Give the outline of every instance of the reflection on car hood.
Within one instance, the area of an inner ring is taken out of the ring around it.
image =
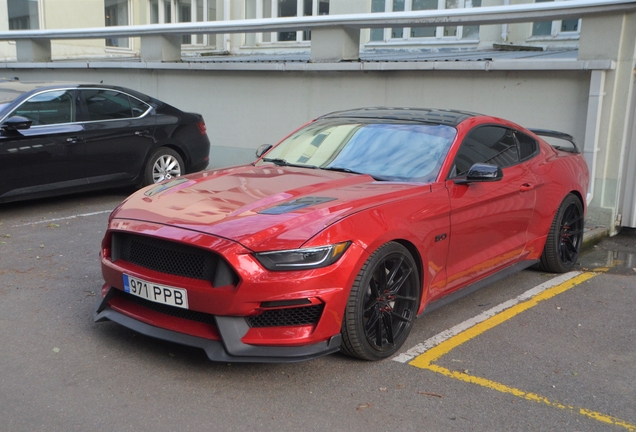
[[[416,190],[429,189],[420,184],[378,182],[366,175],[356,175],[330,171],[272,166],[256,167],[250,165],[200,173],[166,182],[146,188],[133,195],[115,212],[114,217],[154,222],[206,233],[234,240],[255,251],[298,247],[327,226],[342,218],[361,210],[410,195]]]

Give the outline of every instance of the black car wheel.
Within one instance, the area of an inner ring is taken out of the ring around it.
[[[541,259],[539,265],[542,270],[557,273],[563,273],[571,270],[576,263],[578,259],[583,237],[584,220],[582,204],[576,196],[569,194],[562,202],[552,223]]]
[[[147,185],[157,183],[166,179],[170,179],[185,174],[183,158],[175,151],[166,147],[162,147],[157,150],[150,158],[145,168],[144,177],[144,185]]]
[[[341,331],[343,339],[341,349],[345,354],[367,360],[378,360],[388,357],[396,352],[405,341],[413,325],[417,312],[420,290],[419,276],[415,262],[406,248],[396,242],[389,242],[381,247],[372,254],[360,271],[353,284],[347,305]]]

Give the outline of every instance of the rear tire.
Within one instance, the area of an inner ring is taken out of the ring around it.
[[[577,262],[582,244],[584,223],[583,208],[579,199],[574,194],[568,194],[561,204],[556,214],[551,226],[539,265],[540,270],[556,273],[563,273],[572,269]]]
[[[185,168],[183,160],[177,152],[167,147],[161,147],[149,158],[144,171],[144,186],[156,183],[168,179],[178,177],[185,174]]]
[[[414,259],[405,247],[395,242],[389,242],[378,249],[370,256],[360,271],[353,284],[347,305],[341,331],[342,337],[341,351],[350,356],[368,360],[379,360],[391,356],[402,346],[411,330],[419,307],[420,287],[419,277]]]

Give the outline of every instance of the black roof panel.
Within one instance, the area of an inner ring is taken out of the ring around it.
[[[455,126],[467,119],[473,117],[481,115],[479,114],[466,111],[443,109],[409,108],[377,107],[365,108],[346,110],[329,113],[319,118],[357,118],[402,120]]]

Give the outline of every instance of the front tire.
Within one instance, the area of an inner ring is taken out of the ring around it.
[[[561,204],[553,221],[549,232],[544,250],[540,260],[539,267],[541,270],[555,273],[563,273],[572,269],[577,262],[582,244],[584,223],[583,208],[579,199],[574,194],[568,194]]]
[[[161,147],[149,158],[144,171],[144,186],[160,182],[166,179],[169,179],[180,176],[185,173],[185,168],[183,160],[177,152],[167,147]]]
[[[341,329],[342,338],[341,351],[348,355],[367,360],[379,360],[391,356],[402,346],[411,330],[418,310],[420,294],[420,282],[416,264],[408,250],[398,243],[389,242],[378,249],[369,257],[356,278],[352,287]]]

